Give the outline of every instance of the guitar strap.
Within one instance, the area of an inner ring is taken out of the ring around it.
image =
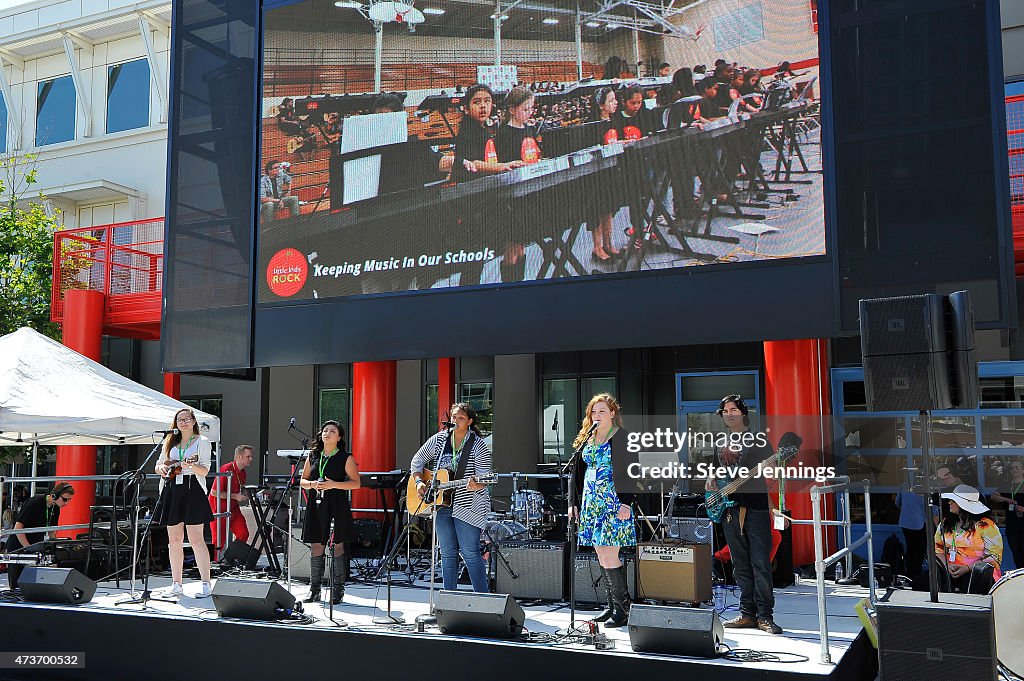
[[[465,475],[468,463],[467,463],[474,444],[475,433],[469,431],[461,449],[461,453],[456,468],[453,479],[456,480],[463,479]],[[452,442],[453,435],[449,433],[449,439],[454,456],[454,442]]]
[[[742,534],[744,529],[745,519],[747,511],[747,507],[743,506],[739,506],[739,519],[740,533]]]

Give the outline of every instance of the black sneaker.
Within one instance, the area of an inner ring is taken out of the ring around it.
[[[767,633],[775,635],[783,633],[782,628],[777,625],[771,618],[767,619],[759,619],[757,622],[757,628]]]

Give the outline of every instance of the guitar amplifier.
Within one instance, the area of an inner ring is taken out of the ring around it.
[[[710,600],[712,596],[711,579],[711,544],[638,544],[638,578],[637,595],[640,600],[649,599],[667,601],[698,603]]]
[[[574,584],[575,598],[578,603],[588,603],[605,604],[607,600],[607,594],[603,584],[601,568],[595,553],[576,553],[572,577]],[[636,593],[635,580],[636,566],[635,557],[622,555],[620,559],[626,568],[626,576],[628,591],[631,599],[635,599]]]
[[[689,544],[711,544],[714,534],[713,522],[707,518],[671,517],[666,519],[667,533],[670,538]]]
[[[564,599],[566,590],[567,545],[563,542],[523,541],[504,541],[497,544],[505,561],[498,555],[491,556],[496,565],[496,592],[510,595],[516,598],[559,601]]]

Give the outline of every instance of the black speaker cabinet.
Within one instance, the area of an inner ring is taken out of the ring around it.
[[[271,621],[280,618],[282,611],[292,611],[295,606],[295,597],[278,583],[259,580],[250,580],[221,578],[216,581],[212,594],[214,607],[221,616],[243,619]]]
[[[221,559],[222,564],[234,567],[242,567],[243,565],[247,569],[254,569],[261,555],[261,551],[251,547],[248,543],[238,540],[233,540],[226,549]]]
[[[997,678],[994,625],[991,596],[940,593],[938,603],[931,603],[929,593],[899,590],[891,593],[888,599],[876,603],[880,667],[880,681],[929,681],[945,678],[961,681],[991,681]]]
[[[81,604],[91,602],[97,587],[96,583],[74,568],[61,568],[29,566],[24,569],[18,581],[22,595],[26,601],[71,604]]]
[[[522,541],[506,541],[498,543],[502,556],[494,555],[491,560],[496,561],[496,592],[509,594],[516,598],[559,601],[565,598],[567,555],[566,544],[562,542]]]
[[[782,540],[776,553],[772,564],[773,574],[773,586],[776,588],[785,588],[791,586],[794,582],[792,542],[792,525],[787,525],[781,532]],[[788,511],[783,512],[788,515]]]
[[[894,411],[948,409],[953,406],[943,297],[936,294],[860,300],[859,306],[861,342],[867,403],[870,411]]]
[[[383,557],[383,545],[382,540],[384,532],[383,522],[373,519],[359,518],[353,521],[354,540],[349,543],[351,558],[378,558]]]
[[[974,409],[978,407],[979,398],[978,357],[975,341],[975,316],[969,293],[965,291],[958,291],[948,295],[948,319],[951,333],[950,366],[952,377],[954,407],[964,409]]]
[[[634,652],[662,653],[711,658],[718,655],[718,646],[724,639],[724,628],[716,611],[712,609],[700,609],[680,607],[634,604],[630,609],[628,624],[630,642]]]
[[[576,602],[584,604],[592,603],[605,604],[607,600],[606,590],[603,583],[601,569],[596,554],[588,552],[576,553],[575,564],[572,576]],[[621,560],[625,566],[628,591],[631,599],[636,599],[635,591],[636,577],[635,579],[636,564],[634,556],[620,556]]]
[[[461,634],[497,638],[513,638],[519,636],[524,626],[525,614],[521,606],[508,594],[491,594],[441,590],[435,599],[435,614],[441,634]]]

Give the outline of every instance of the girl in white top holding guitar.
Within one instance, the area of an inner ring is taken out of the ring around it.
[[[163,450],[156,467],[157,474],[161,476],[161,491],[154,522],[167,526],[172,579],[169,595],[183,596],[182,582],[184,555],[183,543],[186,531],[193,550],[202,581],[200,589],[195,598],[209,597],[211,593],[210,557],[204,536],[204,526],[214,519],[207,500],[206,478],[210,469],[212,448],[209,439],[199,434],[195,416],[191,409],[185,408],[177,412],[171,426],[173,432],[167,435],[163,443]]]

